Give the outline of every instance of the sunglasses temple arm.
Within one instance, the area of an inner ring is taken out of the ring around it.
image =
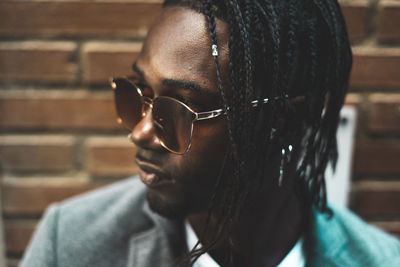
[[[195,113],[196,115],[195,121],[196,120],[204,120],[214,118],[221,115],[226,113],[222,110],[224,109],[218,109],[212,111]],[[255,107],[257,106],[259,102],[258,100],[255,100],[251,102],[252,106]],[[266,98],[262,100],[262,103],[265,104],[269,102],[269,100],[270,99]]]
[[[218,109],[213,111],[203,112],[196,113],[195,112],[196,116],[195,120],[204,120],[214,118],[218,116],[219,116],[224,113],[223,110],[224,109]]]
[[[305,101],[305,96],[298,96],[291,98],[290,98],[287,96],[286,95],[285,99],[289,99],[290,102],[292,103],[296,103]],[[257,100],[253,100],[251,103],[253,107],[257,107],[259,103],[259,101]],[[269,102],[271,100],[268,98],[266,98],[262,100],[261,104],[265,104]],[[278,100],[282,99],[282,97],[275,97],[274,100]]]
[[[195,120],[202,120],[214,118],[222,114],[226,114],[227,113],[222,110],[224,109],[218,109],[212,111],[195,113],[196,117]],[[297,96],[299,97],[294,97],[291,101],[295,102],[300,102],[304,101],[305,97],[303,96]],[[259,105],[260,101],[256,100],[253,100],[251,103],[253,107],[257,107]],[[261,104],[266,104],[271,100],[268,98],[266,98],[261,101]],[[281,97],[275,97],[275,100],[277,100],[281,99]]]
[[[253,107],[257,107],[259,103],[259,101],[257,100],[253,100],[251,103]],[[266,98],[262,100],[262,104],[265,104],[269,102],[269,98]]]

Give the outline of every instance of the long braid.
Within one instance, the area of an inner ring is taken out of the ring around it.
[[[224,211],[227,211],[225,216],[221,216],[217,218],[219,227],[217,227],[214,237],[209,243],[198,249],[199,241],[196,245],[191,252],[191,264],[195,261],[205,252],[212,248],[221,237],[223,235],[224,227],[229,224],[229,221],[235,211],[233,208],[235,206],[233,202],[237,199],[228,196],[235,196],[237,192],[239,192],[238,186],[229,187],[234,190],[233,194],[227,194],[228,192],[225,193],[223,204],[218,208],[216,212],[224,214]],[[211,12],[211,1],[205,1],[205,14],[207,19],[212,45],[217,45],[216,28],[214,16]],[[229,123],[230,119],[230,111],[225,93],[222,87],[222,76],[220,71],[220,67],[218,59],[218,56],[214,56],[214,59],[217,71],[218,88],[222,96]],[[235,160],[239,158],[237,148],[235,145],[236,144],[233,140],[233,133],[229,129],[229,133],[231,140]],[[227,210],[222,208],[228,203],[229,208]],[[207,224],[206,228],[208,227],[210,216],[210,212],[207,220]],[[240,175],[236,173],[233,177],[240,177]],[[215,207],[211,207],[211,209],[215,209]],[[228,127],[228,129],[232,127]]]
[[[202,247],[196,247],[188,255],[192,263],[202,254],[210,250],[222,238],[229,240],[231,228],[251,190],[267,179],[276,179],[267,172],[276,147],[293,141],[299,143],[300,156],[297,162],[290,162],[296,167],[296,187],[306,208],[313,206],[322,211],[329,212],[326,202],[326,190],[324,172],[329,161],[335,163],[337,157],[336,140],[336,131],[339,120],[339,112],[348,88],[348,82],[351,65],[351,52],[343,18],[337,0],[278,0],[165,0],[164,6],[173,5],[185,6],[205,15],[210,38],[210,45],[218,45],[215,17],[223,20],[229,24],[229,62],[230,88],[223,88],[221,68],[218,56],[214,57],[217,75],[218,88],[226,114],[230,147],[227,158],[233,162],[233,169],[228,171],[231,176],[222,184],[219,176],[210,202],[209,215],[217,214],[217,228],[213,239]],[[297,114],[287,101],[279,101],[274,98],[286,95],[292,96],[305,95],[305,115]],[[277,122],[284,117],[294,132],[284,140],[274,134]],[[266,97],[271,98],[269,104],[252,108],[250,102],[256,98],[260,101]]]
[[[236,146],[233,141],[234,140],[232,131],[232,127],[231,125],[232,123],[231,114],[228,101],[225,92],[223,88],[221,71],[218,56],[214,56],[214,61],[216,66],[217,80],[218,84],[217,85],[223,101],[224,109],[227,115],[228,123],[229,137],[231,141],[233,144],[233,150],[232,148],[235,158],[239,157],[238,156],[238,151]],[[217,45],[216,25],[214,16],[211,13],[211,0],[207,0],[206,2],[205,0],[206,6],[205,11],[209,29],[211,41],[212,41],[212,45]]]
[[[270,1],[263,0],[263,4],[256,2],[258,6],[266,19],[268,26],[269,24],[271,35],[271,40],[273,45],[272,58],[273,67],[272,72],[272,88],[270,97],[278,95],[278,91],[279,73],[280,73],[279,68],[280,41],[280,32],[278,18],[273,5]]]
[[[298,62],[298,53],[296,44],[297,42],[296,37],[297,39],[296,32],[296,22],[295,18],[297,5],[298,1],[296,0],[289,0],[288,16],[289,20],[288,33],[288,46],[286,60],[287,58],[288,65],[284,82],[285,82],[284,87],[286,93],[293,84]]]

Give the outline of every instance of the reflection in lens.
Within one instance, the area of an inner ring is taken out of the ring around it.
[[[119,117],[122,121],[125,127],[132,130],[141,119],[142,105],[142,98],[138,93],[134,85],[127,80],[122,78],[114,79],[116,85],[116,89],[114,90],[115,102],[117,113]]]
[[[153,104],[153,109],[152,113],[157,136],[169,149],[179,153],[184,153],[188,147],[190,142],[192,127],[192,122],[195,115],[179,102],[169,97],[158,97]]]

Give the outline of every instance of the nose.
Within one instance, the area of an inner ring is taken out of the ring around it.
[[[145,114],[141,120],[132,130],[130,136],[130,140],[137,146],[145,149],[156,150],[162,150],[162,145],[161,147],[160,141],[155,133],[155,130],[152,117],[152,110],[148,109]]]

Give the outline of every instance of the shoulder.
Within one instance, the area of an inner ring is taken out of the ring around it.
[[[44,263],[58,262],[62,266],[89,266],[94,264],[98,266],[119,266],[126,258],[126,249],[129,244],[130,237],[152,227],[152,222],[146,214],[143,208],[146,201],[144,185],[136,178],[130,178],[50,206],[46,212],[24,256],[23,262],[28,264],[23,266],[31,266],[32,261],[41,263],[36,266],[55,266],[51,264],[45,265]]]
[[[142,214],[141,210],[145,201],[145,188],[144,186],[137,177],[132,177],[109,185],[89,192],[66,200],[55,205],[60,215],[59,222],[64,222],[66,223],[72,221],[76,223],[83,223],[91,222],[95,220],[100,220],[104,223],[112,224],[113,221],[117,219],[120,220],[129,217],[133,214],[138,215]]]
[[[334,215],[330,217],[325,214],[315,212],[315,228],[314,237],[317,241],[313,244],[319,246],[319,249],[325,251],[321,254],[327,255],[334,261],[342,261],[342,266],[394,266],[393,263],[400,264],[400,241],[396,238],[369,224],[347,209],[330,206]]]
[[[357,248],[363,248],[364,251],[375,257],[378,255],[383,258],[390,258],[397,257],[400,261],[400,241],[394,237],[372,225],[367,223],[352,212],[346,209],[334,208],[334,216],[348,237],[348,245]]]
[[[75,237],[90,240],[90,235],[95,235],[97,239],[102,238],[113,237],[117,235],[127,235],[142,230],[143,226],[150,223],[143,209],[144,204],[146,200],[145,195],[145,187],[136,176],[107,186],[65,201],[56,205],[56,209],[58,209],[58,222],[59,228],[67,232],[73,233],[78,232],[79,236]]]

